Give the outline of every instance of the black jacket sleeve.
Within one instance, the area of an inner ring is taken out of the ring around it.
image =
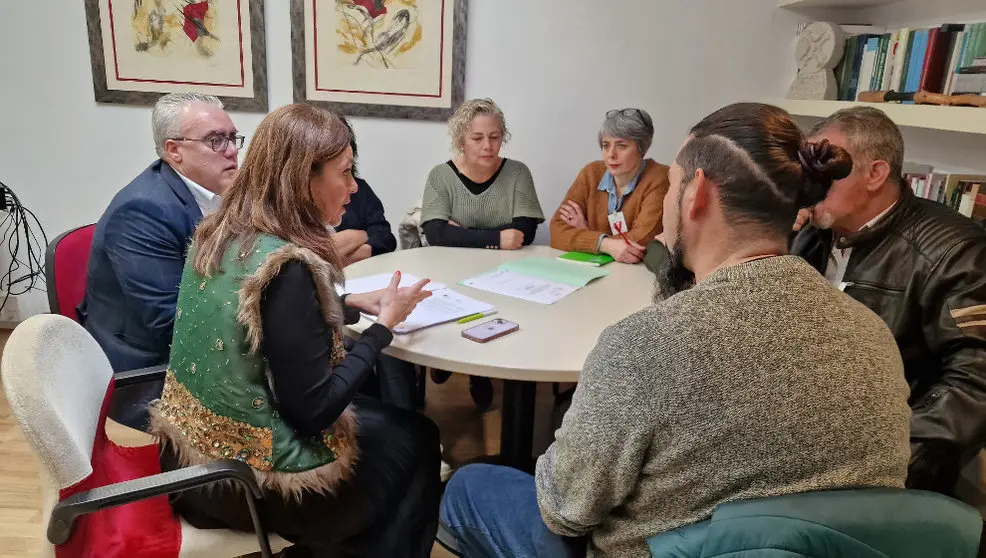
[[[434,219],[421,224],[429,244],[435,246],[441,246],[475,248],[499,248],[499,230],[493,229],[472,229],[450,225],[447,220]]]
[[[371,247],[373,256],[395,251],[397,245],[397,241],[385,216],[383,204],[365,180],[357,177],[358,189],[364,193],[360,216],[361,228],[368,234],[368,243]]]
[[[342,361],[335,367],[331,367],[332,333],[322,317],[313,276],[305,264],[298,261],[286,263],[266,287],[261,304],[263,340],[261,350],[269,365],[271,385],[278,410],[302,436],[313,436],[333,423],[351,401],[364,381],[371,376],[380,351],[389,345],[394,336],[385,326],[374,324],[367,328]]]
[[[477,248],[500,248],[500,231],[513,228],[522,232],[524,237],[523,245],[528,245],[532,243],[536,235],[538,225],[542,220],[530,217],[514,217],[512,222],[496,229],[465,228],[450,225],[447,221],[436,219],[421,224],[430,245]]]
[[[926,283],[920,300],[925,342],[931,353],[939,356],[942,376],[919,400],[912,402],[913,411],[911,424],[912,456],[908,485],[915,488],[951,492],[962,462],[986,444],[986,273],[986,247],[976,238],[957,245],[938,263]]]

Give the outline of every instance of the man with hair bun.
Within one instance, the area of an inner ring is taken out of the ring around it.
[[[669,171],[670,188],[664,199],[663,224],[670,248],[659,301],[606,329],[585,362],[573,400],[552,445],[537,461],[535,476],[513,469],[482,465],[465,466],[450,479],[442,504],[441,521],[468,556],[650,556],[646,538],[704,520],[723,502],[831,489],[903,486],[907,468],[909,415],[903,365],[891,332],[876,314],[831,285],[802,259],[788,254],[788,235],[799,208],[822,201],[833,180],[845,177],[853,166],[847,152],[826,142],[808,143],[784,110],[764,104],[735,104],[711,114],[692,129]]]

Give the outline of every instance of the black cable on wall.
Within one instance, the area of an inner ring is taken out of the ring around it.
[[[0,303],[0,311],[4,308],[10,296],[17,296],[33,290],[45,291],[45,277],[44,272],[45,252],[48,242],[44,229],[33,212],[22,204],[16,194],[0,181],[0,214],[4,214],[0,222],[0,234],[11,258],[8,267],[0,278],[0,289],[4,290]],[[41,238],[39,243],[38,234]]]

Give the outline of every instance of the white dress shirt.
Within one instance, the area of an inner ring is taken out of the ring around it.
[[[217,210],[220,205],[222,200],[221,196],[201,186],[195,182],[176,171],[177,174],[188,187],[202,213],[203,217]]]
[[[825,276],[828,281],[841,289],[845,287],[843,280],[850,257],[851,257],[852,247],[842,248],[838,248],[834,242],[826,269]],[[860,231],[872,227],[895,207],[897,203],[895,202],[859,229]]]

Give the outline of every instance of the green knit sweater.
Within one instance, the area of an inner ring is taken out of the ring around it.
[[[571,537],[591,533],[590,556],[649,557],[646,537],[709,518],[715,506],[723,501],[846,487],[903,487],[909,458],[909,398],[901,358],[891,332],[878,316],[831,285],[802,259],[779,255],[718,270],[696,286],[638,312],[605,330],[585,363],[575,396],[552,445],[537,462],[536,481],[541,514],[551,530]]]
[[[532,176],[528,168],[524,163],[507,158],[500,172],[493,184],[479,195],[472,194],[461,181],[451,167],[445,163],[435,166],[429,174],[422,199],[421,224],[434,219],[453,220],[467,228],[494,229],[510,223],[514,217],[529,217],[543,220],[544,216],[536,193]]]

